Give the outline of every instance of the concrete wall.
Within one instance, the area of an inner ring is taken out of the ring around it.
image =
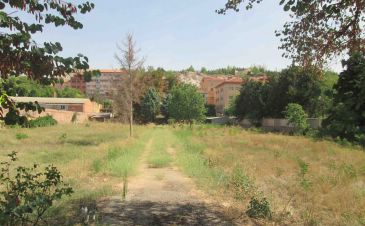
[[[273,131],[278,131],[289,132],[293,130],[294,126],[291,124],[289,124],[287,119],[282,119],[264,118],[261,122],[262,127],[264,130]],[[212,118],[208,118],[210,123],[215,124],[221,125],[228,124],[236,124],[237,120],[235,118],[223,117],[210,117]],[[313,118],[308,118],[307,121],[309,125],[312,129],[317,129],[321,128],[322,120],[323,119]],[[247,128],[254,127],[254,125],[248,119],[244,119],[238,124],[242,126],[242,127]]]
[[[261,125],[263,129],[271,131],[287,131],[285,132],[291,131],[294,129],[294,125],[290,124],[287,119],[281,119],[265,118],[261,121]],[[312,129],[318,129],[322,127],[322,119],[314,118],[309,118],[308,117],[307,122]],[[240,122],[240,125],[247,128],[249,127],[253,127],[252,123],[247,119],[245,119]]]

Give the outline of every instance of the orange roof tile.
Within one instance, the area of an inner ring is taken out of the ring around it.
[[[228,79],[217,85],[216,88],[221,86],[225,84],[242,84],[244,83],[243,79],[239,78],[236,78],[232,79]]]

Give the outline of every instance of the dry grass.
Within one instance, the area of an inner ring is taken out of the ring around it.
[[[169,158],[168,162],[174,164],[167,148],[173,148],[176,161],[186,174],[196,179],[201,188],[211,192],[215,198],[228,206],[240,216],[246,209],[252,195],[262,195],[268,199],[274,214],[272,220],[264,223],[272,223],[292,225],[365,225],[365,154],[363,150],[343,147],[327,141],[315,141],[301,137],[293,137],[274,134],[261,134],[242,130],[238,128],[221,128],[198,126],[193,129],[163,127],[155,129],[151,127],[136,127],[136,134],[141,134],[133,139],[128,139],[128,128],[118,124],[91,123],[90,125],[59,125],[55,127],[31,129],[0,129],[0,156],[4,156],[12,151],[17,151],[21,165],[28,165],[36,162],[44,165],[53,164],[58,167],[64,176],[65,181],[70,183],[76,191],[72,198],[58,203],[52,214],[63,217],[62,212],[70,213],[73,206],[88,205],[102,196],[123,193],[119,183],[125,171],[132,172],[147,142],[152,139],[153,149],[148,157]],[[164,175],[156,175],[156,180],[160,180]],[[124,162],[132,163],[122,168]],[[74,221],[66,222],[64,217],[61,221],[70,224]],[[20,140],[18,134],[24,134]],[[64,206],[70,203],[74,205]]]
[[[251,196],[259,193],[269,199],[274,214],[273,221],[280,224],[331,225],[365,225],[365,154],[363,150],[343,147],[328,141],[315,141],[302,137],[296,137],[273,134],[262,134],[245,131],[238,128],[210,128],[204,127],[197,127],[192,131],[186,130],[177,133],[190,133],[190,139],[183,142],[189,142],[189,151],[194,150],[194,145],[201,148],[195,151],[200,154],[201,161],[196,161],[195,168],[200,168],[201,174],[189,173],[192,161],[180,161],[188,174],[199,179],[200,183],[214,185],[210,186],[216,196],[226,200],[230,198],[232,205],[237,207],[244,211]],[[219,172],[220,177],[214,176],[214,172]],[[186,158],[187,154],[182,154],[180,159]],[[213,183],[223,179],[223,183]]]
[[[138,161],[139,155],[122,155],[125,150],[133,150],[140,154],[143,150],[144,146],[143,142],[146,136],[145,134],[149,131],[148,127],[136,127],[136,134],[142,134],[132,139],[128,138],[128,127],[119,124],[99,123],[90,123],[92,124],[68,125],[58,125],[53,127],[30,129],[0,129],[0,160],[7,154],[13,151],[18,152],[19,159],[18,164],[25,165],[29,165],[36,162],[44,166],[51,164],[55,165],[61,172],[64,177],[64,181],[70,184],[73,188],[75,192],[70,198],[56,204],[55,211],[57,216],[62,217],[60,210],[64,214],[70,214],[66,212],[73,212],[78,213],[80,205],[88,205],[95,202],[96,199],[102,196],[122,193],[121,187],[116,185],[121,183],[120,173],[114,168],[110,166],[115,162],[123,163],[124,156],[126,157],[130,163]],[[118,150],[117,156],[110,156],[111,150]],[[26,138],[19,140],[17,134],[26,134]],[[133,170],[134,165],[124,168],[130,171]],[[119,168],[124,164],[117,164]],[[61,219],[63,223],[68,219]],[[72,218],[70,224],[74,223]]]

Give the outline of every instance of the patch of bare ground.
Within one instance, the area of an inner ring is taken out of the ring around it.
[[[139,168],[138,176],[129,179],[127,193],[125,200],[121,196],[109,197],[102,199],[98,204],[102,225],[234,225],[222,212],[220,206],[213,201],[208,199],[201,191],[197,190],[191,179],[182,174],[177,167],[172,164],[168,167],[162,168],[150,168],[147,162],[147,157],[151,150],[152,139],[148,144],[141,160],[141,164]],[[171,156],[174,156],[175,150],[169,147],[168,152]]]

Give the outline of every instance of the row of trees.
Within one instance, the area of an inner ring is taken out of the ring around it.
[[[226,111],[229,114],[236,115],[239,119],[247,118],[251,120],[254,124],[259,125],[262,118],[266,117],[279,118],[283,118],[287,116],[288,110],[288,106],[294,106],[297,110],[299,105],[304,110],[306,117],[319,117],[324,119],[322,134],[355,142],[365,144],[365,57],[363,52],[358,52],[342,63],[345,69],[339,76],[335,73],[331,72],[322,72],[315,68],[293,66],[278,73],[269,73],[267,82],[249,81],[243,85],[240,91],[240,95],[234,100]]]
[[[12,96],[18,96],[41,97],[51,97],[58,96],[56,97],[75,98],[80,98],[84,97],[80,90],[69,87],[65,87],[61,89],[57,89],[49,84],[42,84],[37,81],[31,80],[27,77],[16,77],[12,76],[7,79],[0,80],[0,89],[7,93],[7,95]]]
[[[233,104],[234,109],[233,113],[242,118],[248,118],[256,122],[265,117],[269,117],[280,118],[284,116],[284,110],[289,103],[298,103],[303,107],[310,117],[319,117],[324,116],[326,111],[331,104],[332,87],[338,77],[334,72],[326,72],[322,74],[317,70],[313,68],[305,68],[296,66],[292,66],[287,69],[285,69],[280,72],[272,72],[267,74],[268,80],[263,82],[258,82],[254,80],[248,80],[242,87],[239,95],[235,100]]]

